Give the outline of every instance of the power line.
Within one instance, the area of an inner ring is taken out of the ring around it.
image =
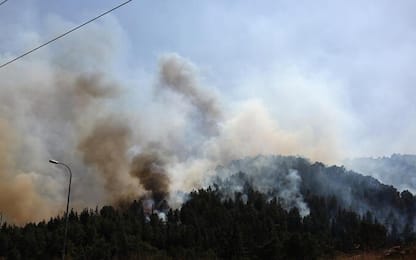
[[[121,7],[132,1],[133,0],[128,0],[97,16],[87,21],[56,37],[32,49],[1,65],[0,64],[0,69],[24,57],[53,42],[59,39],[64,37],[69,34],[94,21]]]
[[[9,0],[5,0],[1,2],[0,1],[0,6],[7,2]]]

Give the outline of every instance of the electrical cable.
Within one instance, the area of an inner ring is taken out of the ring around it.
[[[97,16],[79,25],[52,39],[28,51],[12,59],[7,62],[0,65],[0,69],[24,57],[51,43],[59,39],[64,37],[73,32],[90,23],[102,17],[119,8],[123,6],[132,1],[133,0],[128,0]]]

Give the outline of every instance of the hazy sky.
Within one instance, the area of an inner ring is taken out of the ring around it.
[[[147,91],[145,85],[151,81],[157,66],[158,58],[161,54],[174,52],[192,61],[199,69],[205,85],[216,90],[226,106],[253,98],[263,103],[281,128],[288,130],[305,129],[308,135],[321,138],[329,132],[336,132],[340,149],[345,149],[344,156],[378,155],[394,153],[416,153],[416,93],[414,68],[416,64],[416,1],[410,1],[246,1],[184,0],[180,1],[135,0],[97,23],[108,29],[105,33],[114,34],[114,50],[109,56],[113,64],[114,76],[129,84],[137,96]],[[10,0],[0,7],[0,57],[12,57],[93,16],[116,5],[119,1]],[[77,48],[90,48],[94,53],[94,42],[86,42],[77,32],[47,48],[53,48],[72,40],[74,61],[64,61],[77,63]],[[140,106],[140,102],[130,102],[129,106]]]

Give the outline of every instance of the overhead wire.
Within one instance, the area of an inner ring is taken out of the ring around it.
[[[6,3],[8,0],[3,0],[5,1],[0,2],[0,6]]]
[[[132,1],[133,0],[128,0],[116,6],[105,12],[104,12],[97,16],[73,28],[65,32],[46,42],[14,58],[1,65],[0,64],[0,69],[36,51],[45,46],[50,44],[55,41],[66,36],[71,33],[92,22],[106,15],[123,6]]]

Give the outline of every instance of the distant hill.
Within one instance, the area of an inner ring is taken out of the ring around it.
[[[346,160],[344,163],[347,168],[366,175],[374,177],[386,184],[395,186],[399,191],[408,190],[414,194],[416,191],[416,155],[408,155],[394,154],[389,157],[369,158],[359,158]]]
[[[305,199],[309,195],[328,197],[334,196],[343,208],[350,209],[362,215],[369,211],[390,229],[394,226],[400,230],[407,226],[414,226],[416,211],[416,198],[408,191],[399,192],[395,187],[383,184],[373,177],[367,176],[348,170],[344,167],[332,166],[328,167],[319,162],[313,163],[304,158],[288,156],[257,156],[234,161],[227,166],[217,168],[218,173],[212,181],[218,184],[225,194],[231,194],[237,191],[243,191],[245,182],[261,192],[280,199],[284,207],[288,210],[292,207],[297,207],[302,215],[308,215],[308,206]]]

